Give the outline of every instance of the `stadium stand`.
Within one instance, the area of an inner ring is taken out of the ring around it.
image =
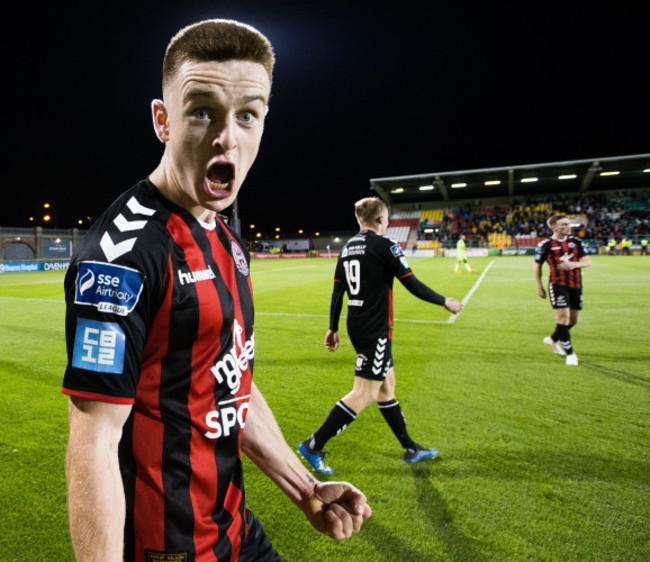
[[[419,247],[453,247],[460,233],[466,234],[470,246],[494,246],[501,242],[506,246],[530,246],[550,234],[545,223],[549,215],[561,211],[575,220],[577,235],[599,247],[605,247],[610,239],[632,238],[637,245],[650,235],[650,153],[600,158],[477,169],[405,175],[370,179],[370,188],[390,204],[394,218],[407,216],[409,211],[420,210],[416,242]],[[434,185],[434,189],[421,190],[422,185]]]
[[[641,238],[650,236],[650,196],[642,198],[635,196],[613,200],[605,196],[595,195],[580,197],[550,198],[546,200],[516,202],[512,205],[483,205],[475,208],[471,205],[441,209],[395,213],[391,215],[388,235],[406,248],[432,249],[453,247],[461,232],[466,234],[469,246],[480,247],[534,247],[549,234],[545,221],[551,214],[560,212],[569,215],[576,225],[575,233],[593,246],[605,246],[610,239],[621,240],[624,236],[640,243]]]
[[[391,214],[389,227],[386,235],[393,240],[397,241],[404,248],[412,240],[417,240],[417,230],[419,226],[421,213],[418,209],[411,211],[397,211]]]

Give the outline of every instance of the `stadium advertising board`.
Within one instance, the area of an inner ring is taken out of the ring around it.
[[[289,252],[287,253],[254,253],[253,255],[255,259],[280,259],[301,258],[305,258],[309,257],[308,252]]]
[[[502,255],[535,255],[535,247],[510,247],[508,248],[504,248]]]
[[[466,248],[466,257],[484,257],[488,256],[488,248]],[[456,249],[450,249],[445,250],[446,257],[457,257],[457,253]]]
[[[46,261],[44,262],[22,262],[0,263],[0,273],[24,273],[29,272],[50,271],[67,270],[69,266],[69,261]]]
[[[43,243],[43,257],[50,258],[69,258],[71,255],[71,240],[45,240]]]

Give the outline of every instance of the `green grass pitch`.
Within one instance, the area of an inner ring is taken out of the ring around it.
[[[415,299],[396,282],[394,348],[397,394],[414,440],[440,449],[440,459],[409,465],[401,461],[401,449],[375,406],[368,407],[345,432],[328,443],[328,462],[337,470],[331,479],[348,480],[365,492],[374,511],[361,533],[338,543],[315,532],[296,508],[250,462],[246,461],[247,504],[258,516],[274,545],[286,561],[505,561],[643,561],[650,559],[650,352],[650,258],[597,256],[584,274],[585,309],[580,324],[571,331],[580,366],[568,367],[540,341],[554,329],[550,304],[536,296],[532,257],[471,258],[476,274],[454,275],[452,259],[408,258],[418,277],[442,294],[468,300],[464,310],[452,323],[446,310]],[[67,398],[59,392],[65,363],[62,273],[0,274],[0,561],[73,561],[67,526],[64,461],[67,434]],[[255,379],[273,409],[288,442],[294,447],[320,425],[336,401],[351,389],[355,357],[342,322],[342,346],[335,354],[323,348],[335,260],[329,259],[254,261],[251,267],[257,310]]]

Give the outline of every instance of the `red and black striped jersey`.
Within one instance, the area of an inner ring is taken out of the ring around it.
[[[246,533],[241,445],[251,387],[254,356],[254,310],[248,258],[238,237],[217,217],[215,225],[205,225],[163,197],[151,182],[145,179],[123,194],[89,230],[73,256],[65,281],[68,363],[63,382],[63,392],[71,396],[134,405],[120,441],[119,458],[127,505],[125,532],[125,561],[167,560],[162,554],[179,554],[178,560],[235,560]]]
[[[337,331],[341,306],[340,301],[343,291],[336,288],[344,289],[348,296],[348,304],[347,327],[350,334],[367,338],[392,337],[393,315],[393,281],[395,277],[402,279],[413,274],[404,256],[401,246],[396,242],[369,230],[362,230],[347,242],[339,256],[335,272],[335,286],[330,315],[330,328]]]
[[[577,268],[570,271],[562,271],[557,268],[561,263],[571,261],[577,262],[586,254],[579,238],[570,236],[561,240],[557,240],[550,238],[543,241],[538,244],[535,251],[535,262],[542,264],[545,262],[549,265],[549,283],[563,285],[572,288],[582,288],[581,268]]]

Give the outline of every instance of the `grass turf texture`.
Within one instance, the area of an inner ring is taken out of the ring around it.
[[[409,465],[400,460],[402,451],[375,406],[368,407],[343,434],[329,442],[327,462],[337,470],[331,479],[349,480],[367,494],[374,513],[360,534],[347,541],[335,542],[314,532],[299,511],[246,459],[247,505],[257,514],[276,548],[286,561],[339,560],[483,560],[642,561],[650,556],[648,425],[650,375],[648,345],[650,258],[597,256],[585,274],[585,312],[571,335],[581,366],[569,368],[540,341],[554,329],[550,305],[536,296],[531,257],[471,258],[476,274],[454,275],[452,259],[408,259],[419,278],[446,296],[465,297],[486,272],[460,316],[451,324],[445,310],[416,300],[396,282],[394,352],[398,396],[414,440],[440,449],[440,459]],[[65,359],[63,330],[62,273],[0,274],[0,560],[72,560],[65,503],[64,459],[67,428],[67,399],[59,392]],[[256,299],[256,379],[292,447],[318,428],[335,402],[352,388],[354,355],[342,322],[342,346],[335,354],[323,348],[335,260],[258,260],[251,266]]]

